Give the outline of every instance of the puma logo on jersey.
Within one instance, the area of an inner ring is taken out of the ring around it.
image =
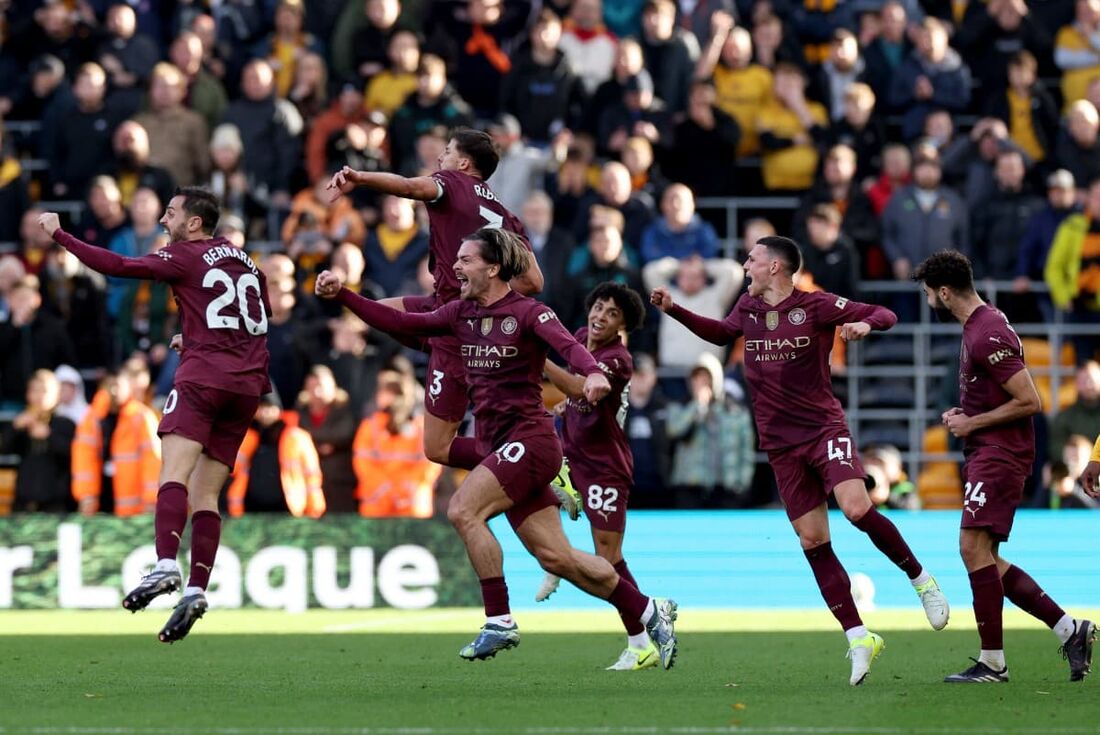
[[[755,323],[758,324],[758,316],[755,312],[750,312],[748,315],[751,320]]]

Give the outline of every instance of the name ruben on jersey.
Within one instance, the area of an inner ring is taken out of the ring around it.
[[[474,184],[473,188],[476,195],[481,198],[500,203],[494,192],[487,187],[480,184]]]
[[[202,256],[203,261],[209,266],[213,266],[220,260],[227,258],[232,258],[240,261],[245,264],[254,275],[258,273],[258,269],[252,260],[245,251],[234,247],[216,246],[207,250]]]

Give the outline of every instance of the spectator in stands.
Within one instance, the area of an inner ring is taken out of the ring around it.
[[[624,284],[640,292],[642,284],[638,270],[630,261],[625,251],[622,236],[623,219],[619,211],[606,207],[594,207],[592,224],[585,248],[574,251],[562,292],[560,320],[571,332],[584,325],[586,314],[584,307],[584,295],[598,284],[607,281]]]
[[[1059,411],[1050,421],[1048,437],[1049,457],[1054,458],[1061,456],[1063,446],[1075,435],[1083,435],[1088,436],[1096,432],[1100,422],[1100,365],[1094,360],[1088,360],[1077,368],[1075,376],[1076,399],[1073,404]]]
[[[376,375],[381,359],[376,345],[368,343],[366,335],[368,329],[362,321],[350,314],[344,314],[328,321],[331,345],[323,361],[333,372],[336,381],[349,395],[349,405],[356,416],[361,415],[364,405],[373,393]]]
[[[529,145],[525,142],[520,122],[515,116],[502,112],[487,127],[500,156],[495,172],[488,178],[488,183],[500,202],[510,211],[518,211],[530,193],[541,186],[554,155],[553,151],[543,146]]]
[[[635,135],[627,138],[620,153],[620,161],[626,166],[631,178],[631,185],[632,191],[646,194],[652,199],[656,200],[668,185],[660,166],[655,159],[653,144],[646,138]]]
[[[403,285],[414,276],[418,263],[428,252],[429,246],[427,234],[418,223],[412,201],[402,197],[386,196],[381,200],[381,221],[368,235],[363,250],[370,280],[379,287],[384,296],[398,296]]]
[[[694,254],[682,260],[672,257],[665,257],[648,263],[643,270],[643,280],[648,291],[660,287],[667,287],[677,302],[697,313],[713,319],[724,319],[739,294],[743,278],[743,269],[736,261],[724,258],[704,259]],[[658,326],[658,356],[663,366],[690,368],[701,353],[709,353],[720,359],[724,358],[725,348],[702,340],[674,319],[661,317]]]
[[[1100,509],[1100,501],[1085,492],[1079,480],[1089,461],[1092,442],[1088,436],[1076,434],[1067,439],[1059,451],[1060,461],[1053,463],[1050,472],[1051,487],[1050,492],[1050,509]]]
[[[715,229],[696,214],[694,198],[690,189],[682,184],[672,184],[666,188],[661,198],[661,216],[649,224],[643,233],[640,245],[641,260],[643,264],[667,257],[682,259],[694,256],[709,259],[719,256],[719,245]]]
[[[29,79],[25,93],[11,100],[11,111],[3,116],[16,120],[41,120],[42,130],[37,136],[32,136],[31,149],[40,157],[47,158],[53,148],[59,122],[76,104],[72,89],[67,80],[63,63],[56,56],[44,54],[35,58],[30,64],[28,70]]]
[[[391,154],[394,170],[401,170],[406,162],[414,158],[417,138],[423,133],[439,125],[449,128],[470,124],[474,116],[469,106],[449,85],[444,61],[436,55],[426,54],[421,56],[420,63],[417,73],[417,89],[415,94],[410,94],[403,105],[395,112],[390,122],[390,132]]]
[[[1066,124],[1056,144],[1054,164],[1071,172],[1079,185],[1085,184],[1100,176],[1100,115],[1092,103],[1085,100],[1079,100],[1070,105],[1066,116]]]
[[[862,83],[853,83],[843,93],[843,116],[831,126],[825,138],[827,148],[831,149],[838,145],[846,146],[855,152],[857,165],[855,178],[862,183],[873,178],[881,169],[882,151],[886,143],[886,130],[881,118],[875,114],[876,97],[870,86]]]
[[[62,361],[75,365],[78,369],[95,369],[115,365],[115,347],[106,304],[106,281],[103,275],[90,269],[64,248],[55,247],[49,253],[39,273],[43,312],[58,320],[68,335],[75,356]],[[107,248],[110,240],[100,246]]]
[[[402,14],[402,6],[399,0],[368,0],[365,4],[365,19],[351,34],[337,30],[333,37],[332,61],[334,70],[341,78],[349,79],[356,74],[362,82],[385,70],[388,42],[401,26],[399,22]],[[355,4],[349,3],[346,7],[350,8]]]
[[[153,365],[164,365],[167,359],[173,366],[169,369],[174,372],[176,360],[170,353],[169,346],[174,335],[180,331],[176,304],[170,286],[164,282],[126,279],[118,303],[117,314],[113,320],[117,354],[121,356],[131,355],[137,352],[148,353]],[[153,238],[142,254],[156,252],[168,244],[167,236],[160,235]],[[165,376],[158,374],[158,396],[165,396],[171,391],[171,381]]]
[[[718,106],[715,87],[708,81],[695,81],[692,86],[685,117],[674,127],[672,149],[666,153],[664,167],[668,176],[683,183],[700,196],[726,196],[733,192],[734,178],[733,167],[743,132],[737,121]]]
[[[925,18],[917,35],[917,46],[894,74],[889,93],[890,107],[903,113],[902,135],[907,142],[915,139],[923,128],[924,118],[934,109],[945,109],[955,113],[965,110],[970,101],[970,71],[957,52],[948,45],[948,36],[946,26],[936,18]]]
[[[439,22],[430,44],[446,50],[445,54],[452,63],[454,71],[453,80],[457,90],[480,117],[488,117],[497,111],[498,93],[504,76],[511,70],[516,51],[527,34],[526,27],[532,4],[526,0],[469,0],[465,3],[456,3],[456,10],[464,5],[466,12],[462,14],[441,9]]]
[[[59,397],[57,409],[58,415],[66,417],[75,425],[79,424],[89,409],[85,394],[83,378],[76,369],[68,365],[61,364],[53,372],[59,383]]]
[[[754,217],[747,220],[744,224],[741,241],[737,256],[738,259],[744,259],[753,246],[762,238],[770,236],[775,236],[777,232],[773,224],[767,219],[760,217]]]
[[[780,62],[787,62],[803,67],[807,64],[802,47],[796,37],[788,32],[783,22],[779,17],[768,10],[766,5],[760,5],[758,11],[753,14],[752,40],[755,63],[773,71]]]
[[[807,221],[812,211],[820,204],[831,204],[843,217],[842,230],[850,244],[855,246],[861,254],[880,243],[880,226],[869,198],[863,191],[860,182],[855,179],[858,166],[855,150],[845,145],[837,145],[828,150],[824,158],[821,177],[802,199],[792,221],[792,235],[796,241],[803,243],[808,242]]]
[[[327,150],[330,140],[339,135],[350,125],[363,121],[367,115],[362,92],[356,83],[346,82],[340,86],[339,94],[327,109],[314,119],[307,136],[305,148],[305,167],[310,180],[317,180],[323,177],[334,168],[327,159]]]
[[[425,459],[422,447],[423,433],[423,416],[416,413],[417,401],[415,381],[410,374],[392,370],[380,372],[375,401],[375,412],[363,419],[354,437],[354,466],[358,484],[355,492],[359,502],[358,510],[362,516],[377,518],[391,517],[430,518],[434,510],[434,486],[443,468]]]
[[[297,110],[290,102],[275,97],[273,72],[265,60],[253,60],[246,65],[242,75],[242,97],[231,102],[226,112],[225,121],[234,124],[239,129],[244,151],[244,169],[250,178],[253,195],[277,208],[286,208],[290,203],[290,177],[296,164],[300,149],[299,137],[303,129],[303,121]]]
[[[745,507],[749,501],[749,490],[755,470],[755,437],[749,412],[740,402],[727,394],[720,361],[709,353],[702,353],[690,373],[688,380],[690,399],[685,403],[673,403],[668,406],[667,430],[669,438],[675,441],[670,482],[675,489],[678,507]]]
[[[499,108],[516,117],[525,139],[537,145],[545,145],[564,129],[575,128],[580,119],[583,100],[582,88],[560,46],[562,27],[560,19],[550,10],[542,10],[529,31],[529,45],[517,54],[502,82]]]
[[[847,298],[856,298],[859,292],[860,258],[856,248],[842,228],[842,216],[835,204],[821,203],[813,206],[806,221],[807,247],[803,248],[803,268],[812,275],[814,283],[823,290]]]
[[[530,194],[520,210],[520,216],[526,228],[526,233],[544,277],[544,286],[542,292],[536,297],[556,308],[560,301],[559,297],[563,289],[567,265],[577,242],[568,230],[554,226],[553,203],[550,197],[543,191],[537,190]]]
[[[700,53],[699,43],[691,31],[676,26],[676,4],[671,0],[647,0],[643,9],[642,20],[643,33],[640,39],[645,61],[645,67],[653,77],[655,94],[666,104],[671,113],[681,113],[686,107],[687,95]]]
[[[939,159],[925,151],[913,163],[913,184],[903,188],[893,195],[883,214],[883,248],[897,280],[909,280],[912,267],[940,249],[955,249],[967,253],[968,243],[968,214],[962,199],[954,192],[941,184],[942,172]]]
[[[1018,247],[1032,217],[1043,208],[1043,200],[1031,192],[1025,182],[1026,171],[1023,154],[1017,150],[1002,150],[997,154],[994,172],[995,186],[994,192],[987,200],[972,211],[970,244],[972,249],[970,254],[975,278],[989,278],[997,280],[1009,280],[1014,276],[1019,258]],[[1014,305],[999,303],[999,308],[1009,313],[1010,321],[1017,322],[1013,317]]]
[[[317,349],[318,318],[315,302],[306,300],[299,301],[294,262],[284,254],[271,254],[265,258],[261,267],[267,277],[271,313],[269,317],[268,343],[271,379],[274,388],[279,394],[296,395],[300,391],[308,368]]]
[[[828,56],[821,65],[819,84],[822,99],[833,123],[839,122],[845,115],[845,96],[850,87],[865,80],[866,63],[859,53],[859,45],[856,36],[849,30],[840,28],[833,33],[829,48]]]
[[[181,32],[169,48],[169,59],[180,71],[184,76],[186,88],[184,100],[187,107],[200,114],[205,122],[208,130],[213,130],[220,122],[229,101],[222,82],[203,65],[204,51],[202,40],[195,32],[185,30]]]
[[[30,199],[20,162],[5,145],[3,122],[0,117],[0,242],[15,242],[18,238],[21,218],[30,206]]]
[[[1053,41],[1047,30],[1034,20],[1024,0],[993,0],[983,5],[968,6],[965,18],[952,39],[952,45],[962,53],[985,97],[1002,96],[1008,83],[1008,67],[1013,57],[1021,52],[1029,52],[1035,56],[1050,57]]]
[[[696,79],[713,78],[717,106],[736,120],[741,133],[736,155],[740,157],[754,155],[760,151],[756,125],[756,114],[772,96],[774,84],[771,71],[763,66],[753,62],[752,36],[746,29],[732,25],[732,18],[719,14],[714,17],[715,28],[712,33],[711,42],[704,51],[696,71]]]
[[[618,41],[603,22],[603,5],[601,0],[574,0],[569,7],[568,16],[564,19],[560,47],[574,73],[582,85],[585,95],[592,96],[599,86],[612,77]]]
[[[227,75],[227,62],[232,55],[232,48],[228,43],[217,41],[217,25],[212,15],[205,13],[199,13],[192,18],[189,29],[199,37],[203,48],[202,67],[223,84],[234,77]]]
[[[758,110],[755,125],[763,150],[762,174],[765,187],[770,190],[802,191],[811,187],[818,164],[818,155],[814,142],[824,136],[828,123],[828,115],[822,104],[805,99],[807,81],[803,69],[789,62],[779,62],[774,71],[773,97]]]
[[[76,108],[62,115],[57,121],[54,135],[45,151],[52,183],[51,192],[55,198],[83,198],[91,178],[110,163],[111,139],[114,129],[121,120],[120,116],[104,103],[107,84],[105,71],[98,64],[87,63],[80,66],[74,81],[73,92],[76,99]]]
[[[11,294],[16,284],[25,277],[28,273],[21,259],[13,255],[2,255],[0,259],[0,323],[10,320],[11,314]],[[30,216],[30,212],[25,216],[24,221]]]
[[[620,155],[627,139],[634,136],[644,137],[652,144],[666,147],[671,143],[672,123],[671,112],[662,101],[654,96],[653,82],[647,71],[643,70],[624,82],[621,102],[604,109],[598,123],[598,148],[610,155]]]
[[[921,506],[920,497],[914,483],[908,479],[903,466],[901,453],[894,445],[880,445],[867,448],[863,451],[861,459],[868,476],[874,483],[868,492],[872,503],[879,509],[919,510]]]
[[[112,139],[114,159],[101,173],[112,177],[117,183],[121,197],[121,203],[125,206],[130,206],[134,193],[140,188],[148,188],[153,190],[161,202],[168,202],[175,191],[176,185],[171,175],[166,169],[149,164],[150,146],[148,134],[141,124],[133,120],[127,120],[117,127]]]
[[[37,275],[44,267],[48,255],[54,247],[53,239],[37,224],[37,217],[45,211],[36,206],[26,210],[20,221],[20,235],[19,248],[15,256],[4,256],[0,262],[21,262],[22,266],[17,274],[8,276],[9,286],[24,275],[29,274]],[[7,293],[3,289],[0,293]]]
[[[918,141],[916,145],[922,148],[931,148],[941,155],[956,139],[955,132],[955,123],[951,113],[945,110],[934,110],[926,116],[923,135]]]
[[[263,214],[264,209],[253,193],[253,188],[243,167],[243,145],[239,131],[233,124],[223,123],[214,129],[209,147],[212,170],[206,187],[218,198],[221,210],[246,222],[250,216]]]
[[[159,222],[163,212],[161,201],[153,189],[143,186],[134,192],[129,210],[130,216],[128,225],[120,230],[107,244],[109,250],[125,257],[140,257],[160,248],[153,247],[158,240],[167,241],[167,236]],[[122,300],[128,291],[127,285],[134,280],[111,277],[107,281],[107,309],[112,319],[117,317]]]
[[[126,3],[116,3],[108,8],[104,27],[105,35],[99,46],[96,60],[109,76],[110,98],[113,106],[124,115],[133,115],[140,105],[145,85],[154,66],[160,58],[161,52],[155,40],[137,29],[137,18],[133,8]]]
[[[581,201],[578,207],[573,229],[578,240],[585,239],[588,233],[590,221],[590,209],[595,205],[602,205],[619,211],[623,216],[625,224],[620,229],[628,247],[637,248],[640,244],[645,227],[652,221],[654,214],[654,206],[651,198],[643,192],[633,192],[629,172],[622,163],[611,161],[603,165],[600,174],[600,189]]]
[[[892,81],[903,61],[911,55],[912,47],[908,32],[908,19],[904,5],[896,0],[889,0],[882,4],[878,12],[879,24],[879,32],[874,40],[863,50],[866,67],[866,81],[872,89],[876,98],[885,104],[888,100]]]
[[[671,453],[666,429],[667,413],[667,402],[658,385],[657,366],[652,356],[645,353],[634,353],[634,374],[628,386],[628,404],[624,429],[629,441],[634,462],[634,485],[631,495],[631,507],[639,508],[670,507],[672,499],[668,496],[668,480],[670,472]]]
[[[149,163],[167,169],[179,186],[191,186],[206,180],[210,167],[207,139],[208,131],[204,120],[198,113],[183,106],[183,101],[186,90],[184,75],[172,64],[161,62],[154,67],[149,88],[149,109],[133,118],[149,132],[150,152]]]
[[[33,13],[28,11],[27,6],[18,8],[24,12],[13,14],[9,9],[9,16],[13,22],[9,37],[16,57],[24,61],[40,54],[49,54],[59,59],[67,69],[73,70],[93,57],[96,38],[87,22],[87,11],[83,16],[64,3],[42,3]]]
[[[261,396],[255,417],[240,446],[227,493],[229,516],[239,517],[246,513],[280,513],[300,517],[318,518],[326,512],[326,504],[318,455],[310,435],[290,421],[293,416],[290,412],[284,414],[278,394],[272,392]]]
[[[310,436],[318,454],[327,513],[352,513],[356,511],[355,492],[356,480],[352,467],[352,442],[356,433],[357,419],[346,392],[336,384],[333,372],[326,365],[315,365],[310,369],[297,402],[298,423]]]
[[[293,86],[285,98],[292,103],[303,120],[305,130],[307,130],[315,117],[325,110],[328,102],[328,74],[325,60],[319,53],[305,52],[297,57]]]
[[[998,95],[983,95],[984,115],[998,119],[1007,125],[1010,139],[1025,152],[1033,162],[1039,163],[1053,155],[1059,129],[1059,111],[1053,99],[1038,78],[1038,64],[1034,55],[1027,51],[1020,51],[1009,60],[1007,68],[1008,84],[1004,92]]]
[[[581,147],[576,145],[570,145],[566,152],[565,159],[555,174],[547,174],[546,190],[552,201],[555,226],[575,232],[579,223],[579,213],[582,206],[587,207],[588,203],[594,195],[594,191],[589,185],[589,169],[592,156]]]
[[[597,133],[600,120],[606,110],[622,101],[626,81],[639,74],[644,68],[644,58],[641,46],[635,38],[622,38],[619,43],[615,53],[615,59],[611,76],[599,85],[586,106],[586,111],[581,128],[593,134]]]
[[[1074,177],[1068,170],[1058,169],[1047,178],[1047,205],[1033,215],[1019,244],[1013,291],[1017,294],[1029,293],[1031,281],[1042,281],[1047,260],[1057,229],[1069,215],[1079,211],[1076,201],[1076,189]],[[1051,316],[1049,296],[1036,294],[1045,322]]]
[[[1062,92],[1063,104],[1068,107],[1073,103],[1084,98],[1089,80],[1100,74],[1100,52],[1093,41],[1100,30],[1100,3],[1095,0],[1077,0],[1074,5],[1075,11],[1073,22],[1059,29],[1055,39],[1054,62],[1062,71]]]
[[[13,512],[36,512],[69,513],[76,509],[69,491],[71,479],[70,467],[72,443],[75,431],[75,423],[58,412],[60,386],[55,374],[48,370],[37,370],[27,385],[26,408],[0,431],[0,446],[4,453],[17,455],[20,460],[15,485]]]
[[[911,172],[912,158],[909,150],[906,146],[899,144],[887,144],[883,149],[883,161],[882,172],[875,181],[867,190],[867,196],[871,203],[875,215],[881,217],[894,193],[911,182]]]
[[[81,514],[110,513],[120,517],[134,516],[152,511],[155,505],[161,464],[160,440],[157,434],[157,417],[154,411],[142,402],[136,388],[148,375],[142,376],[139,370],[128,367],[104,379],[83,419],[77,426],[71,452],[72,493]]]
[[[347,197],[341,197],[335,201],[331,201],[331,191],[326,189],[330,177],[323,176],[315,180],[314,185],[297,193],[292,201],[289,214],[283,224],[281,235],[283,242],[288,248],[298,235],[307,229],[305,221],[307,218],[313,222],[319,235],[335,245],[344,242],[350,242],[361,246],[366,236],[366,228],[362,218]]]
[[[296,83],[296,74],[299,60],[308,53],[318,54],[322,50],[318,40],[304,30],[304,21],[306,8],[302,0],[280,0],[275,8],[273,31],[255,49],[254,55],[267,61],[273,72],[275,95],[281,98],[288,98]]]
[[[412,31],[398,30],[391,34],[387,50],[388,66],[373,76],[368,83],[364,94],[366,107],[370,110],[379,111],[390,117],[402,105],[411,94],[417,91],[417,72],[421,56],[419,39]]]
[[[128,223],[128,215],[122,203],[121,192],[116,181],[108,176],[96,176],[92,180],[88,189],[87,200],[87,207],[76,227],[84,241],[102,247],[108,247],[111,241]]]
[[[1100,178],[1090,182],[1082,213],[1068,215],[1057,230],[1044,270],[1044,278],[1050,290],[1050,296],[1055,307],[1065,312],[1069,322],[1076,324],[1100,324],[1100,234]],[[1100,336],[1092,335],[1075,335],[1071,337],[1075,346],[1078,365],[1095,358]]]
[[[987,201],[996,191],[994,171],[999,153],[1006,151],[1015,151],[1024,156],[1023,151],[1009,138],[1007,126],[997,118],[983,118],[976,123],[969,136],[960,136],[942,150],[942,159],[944,174],[949,181],[956,183],[972,211]],[[1025,166],[1031,163],[1025,157]]]

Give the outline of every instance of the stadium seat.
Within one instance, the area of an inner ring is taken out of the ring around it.
[[[1051,370],[1059,370],[1060,378],[1057,399],[1057,410],[1062,410],[1076,402],[1076,391],[1073,375],[1075,355],[1073,346],[1070,342],[1063,343],[1060,355],[1056,365],[1051,345],[1047,340],[1029,337],[1021,340],[1024,349],[1025,363],[1032,372],[1035,384],[1041,398],[1044,411],[1049,412],[1055,407],[1052,385]]]
[[[958,466],[954,461],[935,461],[925,463],[917,478],[917,487],[924,509],[955,509],[961,507],[962,489]],[[946,454],[949,450],[947,427],[937,425],[927,428],[923,438],[923,452],[929,454]]]

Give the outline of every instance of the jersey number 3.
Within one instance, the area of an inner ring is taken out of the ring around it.
[[[206,310],[206,320],[208,329],[239,329],[241,320],[249,334],[256,335],[266,334],[268,330],[268,319],[262,300],[259,280],[253,273],[246,273],[240,276],[236,282],[225,270],[215,268],[208,271],[203,280],[203,288],[220,287],[224,289],[218,297],[211,301]],[[259,308],[260,318],[257,322],[250,317],[248,306],[248,293],[254,292]],[[231,306],[236,302],[240,317],[223,315],[222,310]]]

